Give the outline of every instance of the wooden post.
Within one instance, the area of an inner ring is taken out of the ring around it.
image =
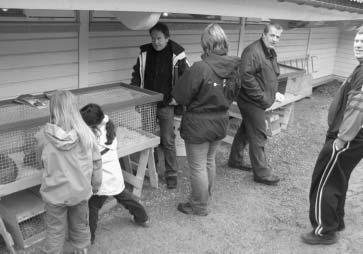
[[[78,72],[79,76],[78,81],[78,87],[81,88],[88,87],[88,60],[89,38],[89,11],[83,11],[83,10],[77,12],[79,24],[78,43],[78,55],[79,65]]]
[[[309,28],[309,32],[307,45],[306,50],[306,56],[308,56],[307,65],[307,73],[311,73],[312,72],[312,68],[310,68],[309,64],[310,52],[311,38],[312,32],[312,28]]]
[[[241,56],[242,53],[244,48],[244,40],[245,34],[246,18],[244,17],[243,16],[240,20],[240,25],[241,23],[239,34],[239,40],[237,54],[239,56]]]

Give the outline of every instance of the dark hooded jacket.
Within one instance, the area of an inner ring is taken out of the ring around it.
[[[186,142],[197,144],[207,142],[211,142],[223,139],[225,137],[229,118],[228,113],[228,109],[238,92],[240,83],[238,80],[237,69],[240,62],[240,58],[227,56],[222,53],[215,52],[206,57],[201,61],[194,63],[192,67],[181,76],[173,90],[172,95],[179,104],[186,106],[186,111],[182,118],[181,127],[181,136]]]

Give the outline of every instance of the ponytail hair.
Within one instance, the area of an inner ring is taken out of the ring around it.
[[[80,111],[84,121],[93,131],[96,136],[99,136],[100,131],[99,129],[99,125],[104,124],[105,124],[106,132],[106,139],[107,139],[105,144],[108,145],[112,144],[112,143],[116,136],[116,129],[114,124],[108,117],[108,116],[103,113],[102,109],[99,105],[92,103],[90,103],[83,107]]]

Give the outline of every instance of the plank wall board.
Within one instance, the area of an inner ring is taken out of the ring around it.
[[[150,43],[149,31],[131,31],[124,28],[116,31],[103,31],[101,25],[91,26],[89,49],[89,86],[104,84],[111,82],[124,82],[129,83],[131,78],[132,68],[136,63],[137,58],[140,51],[139,46],[143,44]],[[190,64],[199,60],[202,53],[202,49],[200,44],[201,34],[207,24],[181,23],[167,23],[170,31],[170,38],[184,47]],[[220,24],[224,29],[226,34],[229,39],[230,55],[236,56],[239,42],[239,24]]]
[[[352,72],[353,70],[358,64],[353,52],[353,44],[355,33],[355,31],[342,31],[340,34],[337,50],[334,69],[334,74],[345,78],[349,76]]]
[[[306,52],[309,34],[309,29],[305,28],[300,28],[298,29],[292,29],[284,30],[281,36],[280,41],[276,48],[277,56],[278,56],[278,60],[298,58],[306,55]],[[253,42],[261,37],[264,27],[263,25],[247,25],[246,28],[243,48],[244,48]]]
[[[60,32],[35,32],[13,33],[0,33],[0,99],[11,98],[23,93],[40,93],[46,90],[69,88],[75,88],[79,87],[78,75],[78,32],[73,30]],[[132,68],[135,64],[139,51],[139,46],[150,42],[150,37],[148,31],[133,31],[121,26],[91,23],[89,29],[88,70],[88,86],[118,82],[130,83]],[[339,32],[337,28],[304,28],[288,29],[283,32],[280,42],[277,47],[278,60],[301,58],[307,54],[316,55],[314,67],[317,71],[314,77],[319,77],[332,74],[343,75],[350,73],[355,63],[352,57],[352,38],[347,38],[344,33],[340,36],[338,49]],[[199,61],[202,51],[200,44],[200,40],[203,29],[208,25],[204,23],[167,23],[170,30],[171,38],[184,47],[190,63]],[[240,24],[220,24],[225,31],[229,39],[229,55],[237,56],[239,46],[243,48],[261,37],[264,25],[247,25],[244,32],[243,43],[239,45]],[[309,34],[311,38],[309,46]]]
[[[335,27],[322,27],[320,28],[311,28],[311,40],[308,54],[313,58],[313,70],[312,74],[314,79],[334,74],[334,67],[337,47],[338,45],[339,33],[339,29]]]
[[[4,33],[0,34],[0,99],[6,99],[15,97],[21,94],[28,93],[37,94],[47,90],[60,89],[68,89],[77,88],[78,84],[78,43],[78,32],[66,32],[56,33],[52,32],[44,33],[16,33]]]

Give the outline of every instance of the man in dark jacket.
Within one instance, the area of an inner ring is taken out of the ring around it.
[[[149,30],[152,42],[151,43],[140,46],[140,54],[133,69],[131,84],[139,86],[146,89],[164,94],[163,101],[159,102],[157,106],[157,116],[160,127],[160,131],[161,147],[163,148],[165,160],[165,180],[169,189],[174,189],[177,185],[177,168],[175,142],[174,125],[174,111],[177,104],[171,95],[171,91],[175,81],[189,66],[184,50],[179,44],[169,39],[169,29],[164,23],[158,23]]]
[[[279,69],[274,48],[279,41],[282,31],[282,27],[277,24],[267,24],[261,38],[245,48],[242,54],[241,75],[241,87],[237,101],[243,120],[234,138],[232,145],[228,164],[230,167],[237,168],[244,170],[253,170],[254,177],[254,181],[269,185],[276,185],[280,179],[272,173],[272,169],[268,167],[264,148],[267,140],[265,116],[265,110],[274,103],[275,99],[280,100],[284,96],[277,92]],[[247,166],[243,163],[243,152],[247,144],[249,144],[249,151],[251,163],[251,166]]]
[[[355,37],[354,44],[354,53],[360,65],[358,65],[337,92],[330,106],[328,114],[328,122],[329,128],[327,134],[325,143],[318,157],[312,176],[309,198],[310,202],[309,216],[313,231],[302,235],[302,240],[308,244],[332,244],[337,242],[336,232],[344,230],[345,226],[344,219],[344,208],[349,179],[352,171],[362,158],[363,154],[363,90],[362,86],[363,80],[363,27],[361,27]]]

